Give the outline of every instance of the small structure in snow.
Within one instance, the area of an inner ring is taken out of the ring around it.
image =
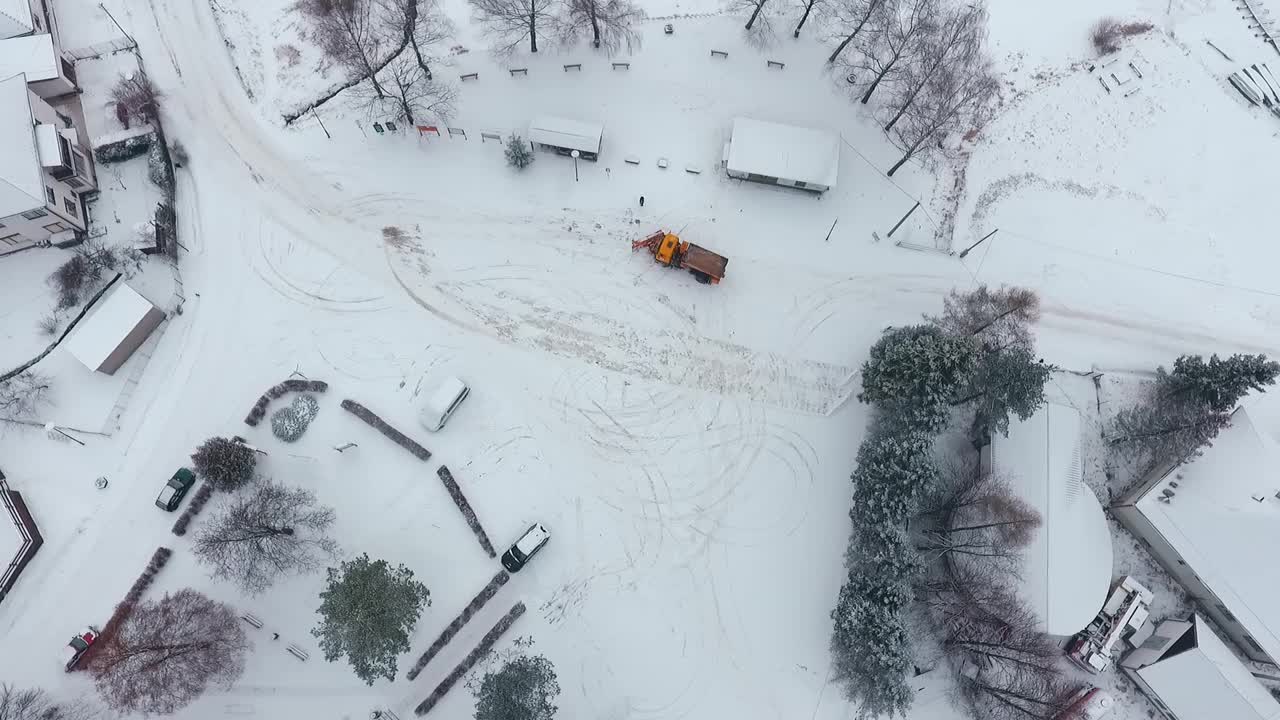
[[[1081,478],[1081,431],[1079,414],[1072,408],[1048,403],[1027,420],[1010,422],[1008,437],[997,434],[981,453],[983,470],[1006,474],[1014,491],[1041,514],[1042,525],[1023,553],[1025,562],[1020,581],[1022,595],[1042,621],[1042,629],[1050,635],[1069,636],[1087,627],[1103,606],[1111,585],[1112,555],[1111,537],[1100,502]]]
[[[1280,720],[1280,705],[1198,615],[1186,620],[1168,620],[1160,624],[1148,641],[1121,660],[1121,667],[1166,715],[1184,720]]]
[[[164,313],[126,284],[121,281],[105,295],[93,311],[80,322],[65,343],[65,348],[89,369],[110,375],[119,369],[165,318]]]
[[[541,116],[532,121],[528,130],[528,138],[535,147],[556,152],[569,157],[575,150],[579,152],[582,159],[594,161],[598,159],[602,140],[603,129],[600,125],[550,116]]]
[[[1074,638],[1067,651],[1068,658],[1084,669],[1095,674],[1107,671],[1115,658],[1119,656],[1121,640],[1127,640],[1133,646],[1140,646],[1151,633],[1151,626],[1146,622],[1149,615],[1149,607],[1154,598],[1153,593],[1134,578],[1127,576],[1116,587],[1102,609],[1091,623]]]
[[[839,160],[839,140],[834,134],[823,131],[779,124],[739,117],[734,119],[731,138],[723,152],[723,165],[729,177],[808,190],[821,193],[835,186],[837,181]]]
[[[1207,616],[1216,622],[1252,660],[1274,663],[1280,660],[1280,574],[1272,570],[1274,550],[1280,542],[1280,493],[1272,472],[1280,458],[1272,442],[1256,429],[1248,413],[1241,407],[1202,455],[1181,464],[1171,462],[1156,468],[1131,492],[1118,500],[1113,509],[1116,518],[1139,538],[1164,568],[1199,602]]]

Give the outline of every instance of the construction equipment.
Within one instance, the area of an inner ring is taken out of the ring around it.
[[[680,240],[678,235],[664,231],[658,231],[643,239],[632,242],[633,251],[646,248],[653,254],[656,262],[669,267],[688,270],[701,284],[718,284],[723,277],[728,261],[725,257],[694,244]]]
[[[1131,576],[1126,576],[1115,588],[1100,612],[1088,626],[1074,637],[1067,650],[1068,658],[1083,669],[1095,674],[1105,672],[1121,650],[1116,646],[1126,639],[1133,648],[1141,645],[1154,629],[1146,624],[1150,604],[1154,598],[1153,593]]]

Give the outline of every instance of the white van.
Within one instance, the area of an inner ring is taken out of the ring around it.
[[[443,428],[453,413],[469,394],[469,387],[459,379],[454,376],[446,379],[436,391],[432,394],[423,408],[420,415],[421,424],[429,431],[436,432]]]

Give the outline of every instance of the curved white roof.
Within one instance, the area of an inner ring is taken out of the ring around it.
[[[1072,635],[1087,626],[1104,604],[1112,579],[1112,548],[1110,532],[1100,502],[1081,478],[1080,419],[1075,409],[1049,403],[1025,421],[1011,423],[1008,437],[994,436],[990,449],[992,469],[1007,477],[1013,490],[1040,512],[1043,524],[1025,550],[1021,582],[1023,596],[1042,619],[1044,631],[1052,635]]]

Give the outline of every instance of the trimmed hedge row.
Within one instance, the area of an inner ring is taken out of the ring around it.
[[[468,654],[432,692],[429,696],[415,708],[415,714],[423,715],[430,711],[457,682],[486,654],[491,650],[501,635],[510,628],[526,609],[523,602],[519,602],[508,611],[481,640],[479,644]]]
[[[497,591],[509,581],[510,575],[504,570],[500,570],[478,594],[468,603],[460,614],[453,619],[407,673],[407,679],[413,681],[424,668],[456,635],[474,615],[491,599],[496,595]]]
[[[297,379],[288,379],[272,387],[259,398],[245,419],[245,423],[251,426],[257,426],[265,416],[267,407],[271,400],[277,399],[290,392],[326,392],[329,385],[323,381],[316,381]]]
[[[99,648],[103,647],[132,611],[134,606],[153,582],[155,576],[165,565],[172,554],[172,550],[166,547],[159,547],[153,554],[143,572],[131,587],[124,600],[118,604],[107,622],[101,629],[97,641],[90,645],[75,669],[85,669],[91,666],[93,657]]]
[[[172,528],[173,535],[184,536],[189,523],[208,501],[214,492],[213,484],[206,480],[197,491],[186,508],[175,522]]]
[[[467,523],[489,557],[493,558],[497,556],[496,552],[469,503],[447,467],[442,465],[436,472],[446,487],[454,503],[463,514]]]
[[[356,416],[394,442],[410,452],[423,461],[428,461],[432,454],[425,448],[399,431],[363,406],[356,402],[345,398],[341,403],[341,407]]]

